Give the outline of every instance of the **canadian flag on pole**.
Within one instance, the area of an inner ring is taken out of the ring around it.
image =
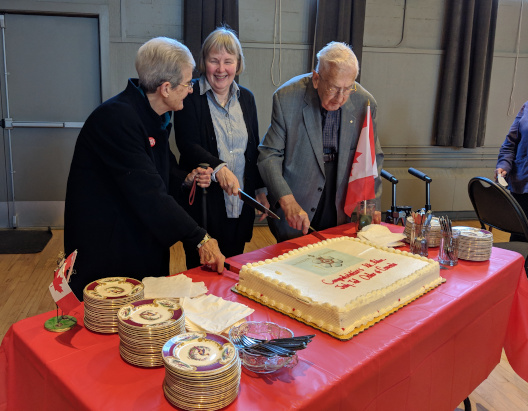
[[[62,260],[54,274],[54,279],[49,288],[51,294],[58,307],[65,313],[71,312],[75,308],[81,303],[72,291],[68,283],[68,281],[72,273],[75,260],[77,254],[77,249],[66,258]]]
[[[374,136],[370,106],[370,101],[367,107],[367,111],[356,149],[349,179],[344,209],[345,213],[350,217],[358,202],[375,198],[375,179],[378,175],[376,159]]]

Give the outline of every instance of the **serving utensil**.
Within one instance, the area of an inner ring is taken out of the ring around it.
[[[244,334],[231,336],[231,340],[236,347],[257,355],[271,356],[276,355],[286,357],[294,355],[297,351],[305,348],[315,335],[282,338],[267,340],[250,337]]]
[[[280,217],[255,199],[247,194],[242,190],[238,189],[240,199],[245,203],[257,210],[260,211],[265,214],[272,218],[276,219],[280,219]]]

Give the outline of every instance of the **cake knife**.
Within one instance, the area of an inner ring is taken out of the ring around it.
[[[240,199],[255,209],[267,215],[272,218],[276,219],[280,219],[280,217],[262,204],[255,199],[250,196],[240,189],[238,189]]]
[[[327,239],[326,238],[311,226],[309,226],[309,234],[315,235],[314,236],[318,239],[322,241]]]

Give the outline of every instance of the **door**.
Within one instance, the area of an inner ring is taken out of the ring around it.
[[[2,25],[1,57],[3,68],[0,83],[3,142],[0,172],[0,227],[62,227],[67,177],[77,136],[86,118],[101,102],[101,87],[98,18],[92,17],[37,15],[6,13],[0,16]]]

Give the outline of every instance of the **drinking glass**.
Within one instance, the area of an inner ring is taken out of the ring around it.
[[[417,224],[413,222],[411,225],[410,240],[410,251],[411,253],[426,257],[428,256],[428,250],[429,234],[430,226],[426,226],[421,224]]]
[[[456,230],[449,231],[443,230],[442,229],[441,234],[440,246],[438,260],[440,264],[447,266],[455,266],[458,262],[459,240],[459,232]]]

